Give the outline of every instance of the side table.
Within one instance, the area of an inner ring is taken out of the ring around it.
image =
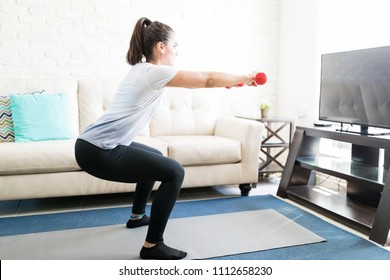
[[[282,172],[284,168],[284,161],[283,164],[280,158],[282,154],[289,150],[292,140],[293,133],[294,127],[294,121],[290,119],[284,118],[261,118],[256,120],[264,124],[266,129],[266,134],[265,138],[261,141],[261,149],[259,167],[259,177],[263,176],[267,176],[272,173]]]

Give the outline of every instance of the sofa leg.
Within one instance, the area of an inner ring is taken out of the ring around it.
[[[249,183],[247,184],[240,184],[239,187],[241,191],[241,196],[248,196],[251,189],[251,184]]]

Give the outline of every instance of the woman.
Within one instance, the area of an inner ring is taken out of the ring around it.
[[[169,87],[202,88],[224,87],[242,82],[254,86],[253,79],[254,72],[248,75],[237,75],[215,72],[202,72],[180,71],[173,67],[175,61],[177,44],[173,30],[167,25],[157,21],[153,22],[146,18],[140,18],[136,24],[130,41],[130,45],[127,55],[127,61],[132,67],[120,84],[109,108],[97,121],[85,129],[79,136],[76,142],[75,149],[76,159],[81,168],[90,174],[102,179],[128,183],[136,183],[136,186],[131,216],[127,224],[127,228],[132,228],[149,225],[145,241],[140,252],[141,259],[181,259],[186,256],[186,252],[169,247],[163,243],[163,234],[170,215],[180,191],[184,176],[184,169],[178,162],[164,156],[157,150],[133,141],[134,137],[146,126],[155,115],[161,101],[164,88]],[[145,210],[148,199],[156,180],[162,182],[152,203],[150,217],[145,215]]]

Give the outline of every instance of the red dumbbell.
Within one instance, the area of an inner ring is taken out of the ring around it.
[[[264,85],[266,83],[267,79],[267,77],[265,73],[260,72],[258,73],[254,76],[253,80],[256,85]]]
[[[265,73],[260,72],[256,74],[255,74],[253,78],[253,82],[257,85],[264,85],[266,83],[267,79],[267,77]],[[245,83],[243,82],[236,84],[235,87],[241,87],[245,86]],[[227,90],[228,89],[232,88],[232,86],[226,86]]]

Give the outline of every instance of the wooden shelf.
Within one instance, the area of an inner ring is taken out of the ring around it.
[[[262,143],[261,147],[262,146],[264,148],[269,148],[284,147],[288,147],[291,145],[288,143],[283,143],[279,142],[271,143],[266,142],[268,143]]]
[[[330,193],[326,194],[319,186],[311,186],[304,185],[300,186],[296,186],[288,188],[288,197],[292,200],[320,213],[326,216],[330,217],[355,229],[365,234],[369,235],[373,224],[377,208],[355,200],[348,198],[346,192],[343,192],[335,194]]]

